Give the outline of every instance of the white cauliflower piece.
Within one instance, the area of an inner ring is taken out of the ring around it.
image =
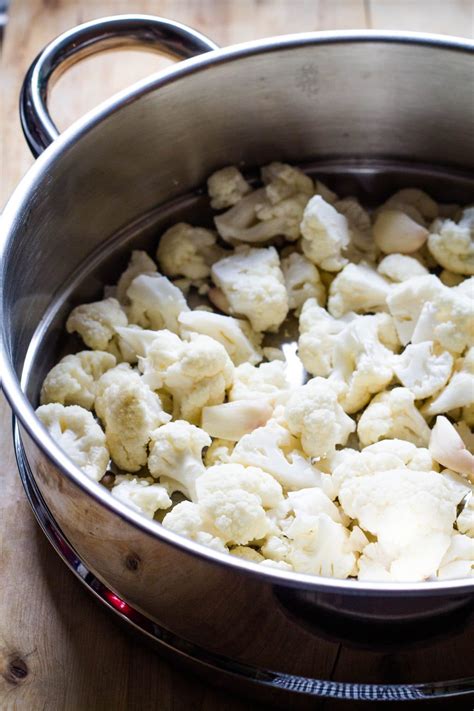
[[[310,488],[304,488],[297,491],[290,491],[288,494],[288,501],[294,514],[302,513],[314,516],[324,513],[337,523],[344,523],[342,519],[340,510],[338,508],[324,492],[320,487],[312,487]]]
[[[394,282],[399,283],[406,281],[414,277],[429,275],[429,271],[421,264],[419,260],[414,257],[398,253],[394,253],[386,256],[381,260],[377,267],[378,273]]]
[[[310,197],[314,192],[314,185],[312,179],[299,169],[290,165],[278,162],[274,162],[261,168],[261,173],[262,181],[265,185],[265,191],[268,198],[272,204],[276,204],[287,198],[299,193]]]
[[[446,417],[438,416],[435,425],[432,430],[429,445],[429,451],[434,460],[454,471],[465,476],[474,484],[474,455],[469,451],[459,433]]]
[[[233,206],[245,195],[252,189],[241,173],[235,166],[228,166],[214,172],[207,180],[207,184],[211,207],[217,210]]]
[[[240,440],[243,436],[264,425],[269,420],[273,413],[273,408],[268,402],[254,399],[229,402],[218,405],[203,408],[202,413],[201,427],[213,437],[234,441]]]
[[[427,416],[431,416],[445,413],[458,408],[472,406],[474,399],[474,347],[471,347],[464,358],[458,358],[455,362],[453,373],[447,385],[439,392],[435,393],[432,399],[425,404],[423,408],[423,413]]]
[[[417,446],[424,447],[428,445],[430,437],[430,430],[423,417],[414,404],[415,398],[412,392],[406,388],[397,387],[389,391],[380,393],[376,395],[360,417],[357,430],[361,445],[366,446],[385,438],[392,439],[397,438],[411,442]]]
[[[124,361],[131,364],[136,363],[139,357],[144,357],[149,347],[153,342],[157,335],[157,331],[148,329],[144,329],[139,326],[133,324],[128,326],[116,328],[118,349]]]
[[[386,301],[391,289],[391,283],[384,277],[377,273],[375,268],[366,263],[355,264],[349,263],[342,270],[330,284],[327,308],[330,314],[335,317],[340,317],[349,312],[363,313],[387,310]]]
[[[199,508],[207,519],[212,522],[211,532],[215,531],[216,535],[227,545],[244,545],[264,537],[271,531],[271,523],[261,503],[259,496],[238,488],[225,491],[219,490],[209,493],[199,502]]]
[[[436,220],[431,226],[428,241],[428,249],[439,264],[454,273],[465,275],[474,275],[474,206],[464,210],[458,224],[451,219],[443,220]]]
[[[116,299],[122,304],[128,304],[127,291],[133,280],[138,276],[144,274],[151,274],[157,272],[157,267],[154,261],[150,258],[146,252],[139,250],[133,250],[127,267],[118,280],[116,288]]]
[[[250,400],[263,400],[273,404],[289,395],[291,384],[288,379],[286,363],[278,360],[262,364],[256,367],[248,363],[244,363],[235,368],[234,375],[234,381],[229,393],[229,401]]]
[[[469,536],[458,534],[454,534],[451,539],[450,545],[443,558],[440,563],[436,578],[445,580],[450,579],[465,578],[474,576],[474,544],[472,540]]]
[[[339,390],[327,379],[317,377],[310,380],[303,386],[295,390],[289,399],[285,409],[285,415],[290,432],[294,435],[300,437],[303,450],[308,456],[323,458],[329,457],[334,454],[337,445],[345,445],[350,433],[355,431],[356,424],[344,411],[338,401]]]
[[[134,510],[144,515],[146,518],[153,519],[157,510],[171,508],[172,502],[165,487],[155,483],[151,483],[145,479],[141,478],[135,478],[131,476],[117,476],[110,493],[116,498],[121,501]]]
[[[109,461],[109,452],[107,447],[105,434],[90,412],[77,405],[66,406],[56,403],[51,403],[37,407],[36,414],[51,436],[62,450],[66,453],[76,466],[82,470],[88,477],[96,481],[100,481],[106,471]]]
[[[108,370],[116,365],[116,359],[112,354],[102,351],[82,351],[76,354],[64,356],[48,373],[41,388],[40,401],[42,405],[54,402],[64,405],[78,405],[89,410],[93,408],[98,379]]]
[[[254,332],[247,321],[219,314],[196,310],[181,313],[178,318],[181,336],[185,338],[192,332],[202,334],[213,338],[223,345],[236,367],[242,363],[258,364],[262,359],[261,344],[261,335]]]
[[[346,314],[341,319],[337,319],[332,316],[322,307],[318,303],[315,298],[310,298],[304,303],[299,320],[300,337],[298,343],[298,354],[306,369],[311,375],[327,376],[332,372],[333,362],[333,355],[336,335],[342,331],[349,322],[356,318],[355,314],[351,312]]]
[[[163,527],[173,532],[214,550],[221,553],[228,553],[228,549],[213,529],[211,520],[199,505],[188,501],[184,501],[175,506],[164,518],[162,523]]]
[[[456,523],[458,531],[474,539],[474,495],[471,490],[467,499],[467,502],[458,516],[456,520]]]
[[[370,261],[374,261],[377,255],[378,251],[372,235],[372,227],[370,215],[360,204],[356,198],[352,197],[348,197],[337,201],[334,204],[335,209],[346,217],[350,231],[350,242],[343,255],[353,262],[358,262],[362,259],[366,259]]]
[[[216,245],[216,234],[208,229],[192,226],[186,223],[177,223],[167,230],[161,237],[157,249],[156,258],[164,274],[171,277],[182,276],[193,281],[209,278],[211,265],[224,255],[226,251]]]
[[[256,466],[269,473],[287,490],[296,490],[307,487],[319,486],[321,482],[321,473],[315,468],[311,464],[300,450],[298,440],[284,427],[275,420],[270,420],[266,425],[255,430],[241,439],[235,447],[230,457],[231,461],[247,466]]]
[[[238,463],[231,462],[215,465],[207,469],[203,475],[196,482],[197,499],[200,504],[207,498],[216,492],[228,492],[238,490],[242,490],[257,497],[263,509],[271,509],[277,507],[283,500],[282,487],[274,477],[256,466],[244,466]]]
[[[347,219],[318,194],[310,199],[305,208],[301,224],[302,244],[303,252],[309,260],[319,267],[327,271],[340,271],[347,263],[347,259],[340,254],[347,248],[350,242],[350,234]]]
[[[423,246],[427,239],[429,234],[427,229],[414,218],[412,214],[407,214],[406,211],[398,208],[387,208],[385,207],[378,212],[373,228],[374,241],[381,251],[387,254],[395,253],[408,254],[415,252]]]
[[[209,405],[218,405],[224,401],[227,389],[232,385],[234,367],[224,347],[209,336],[191,333],[188,341],[182,341],[179,337],[167,330],[158,331],[156,338],[148,349],[146,357],[139,359],[139,367],[143,374],[143,380],[154,390],[164,389],[172,395],[174,417],[188,420],[192,423],[199,423],[202,408]]]
[[[230,458],[236,442],[215,438],[204,454],[204,462],[206,467],[210,467],[216,464],[226,463],[230,462]]]
[[[178,316],[182,313],[190,310],[180,289],[172,284],[166,277],[157,274],[143,274],[134,279],[127,291],[127,296],[131,302],[127,310],[129,321],[142,327],[154,330],[165,328],[174,332],[179,332]]]
[[[127,317],[120,304],[115,298],[108,298],[101,301],[81,305],[73,309],[66,322],[66,329],[69,334],[77,332],[87,346],[94,350],[109,351],[113,346],[117,326],[127,326]]]
[[[161,400],[156,393],[152,392],[137,372],[132,370],[128,364],[122,364],[105,373],[98,381],[96,394],[95,409],[98,416],[104,424],[107,443],[111,456],[116,465],[125,471],[136,472],[147,463],[148,447],[152,430],[169,421],[170,417],[162,408]]]
[[[265,560],[264,556],[256,550],[247,546],[237,546],[229,551],[231,555],[242,559],[249,562],[256,563],[263,563]]]
[[[437,352],[432,341],[426,341],[415,344],[409,344],[402,353],[394,357],[394,371],[397,377],[404,387],[410,389],[416,399],[423,399],[429,397],[445,386],[449,379],[453,368],[453,358],[449,352],[445,351]]]
[[[410,341],[425,303],[433,303],[439,294],[443,294],[445,287],[435,275],[429,275],[416,277],[393,286],[387,299],[387,304],[390,312],[394,319],[400,341],[404,346]],[[425,340],[432,340],[427,337]]]
[[[344,481],[339,492],[339,499],[344,510],[351,518],[357,519],[361,528],[377,537],[377,542],[366,547],[359,561],[359,580],[387,579],[405,581],[423,580],[435,574],[449,546],[456,514],[456,501],[449,485],[440,474],[434,472],[414,471],[406,468],[376,472],[368,476],[348,478]]]
[[[466,297],[470,298],[472,301],[474,298],[474,277],[470,277],[462,280],[452,287],[452,293]]]
[[[393,351],[397,348],[398,342],[393,322],[390,316],[386,314],[358,316],[343,329],[334,339],[333,354],[333,371],[330,378],[336,383],[342,383],[345,387],[340,399],[342,406],[347,413],[354,413],[361,409],[370,399],[371,395],[377,393],[386,388],[393,378],[394,355]]]
[[[204,474],[205,470],[202,458],[202,449],[211,445],[211,439],[205,431],[183,420],[166,423],[151,433],[150,453],[148,459],[148,469],[154,478],[166,478],[166,482],[172,479],[172,488],[181,492],[188,498],[194,501],[196,500],[196,483],[199,477]]]
[[[298,313],[305,302],[310,298],[315,298],[321,306],[325,303],[326,295],[326,291],[316,267],[305,257],[297,252],[293,253],[281,260],[281,266],[288,295],[288,300],[289,308],[294,310]]]
[[[246,315],[255,331],[277,330],[286,317],[288,310],[288,299],[278,255],[274,247],[263,249],[255,249],[241,246],[231,257],[227,257],[212,265],[212,277],[214,282],[223,292],[228,302],[231,314]]]

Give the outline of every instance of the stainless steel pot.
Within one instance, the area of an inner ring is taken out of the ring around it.
[[[23,129],[34,154],[42,154],[12,196],[1,219],[1,372],[5,391],[17,420],[16,447],[25,487],[42,526],[68,563],[96,595],[142,631],[189,659],[240,682],[252,681],[267,689],[298,691],[301,698],[328,695],[340,698],[407,699],[464,693],[467,683],[382,685],[317,681],[329,677],[338,645],[313,636],[311,619],[341,615],[344,625],[354,621],[407,624],[464,607],[473,599],[473,582],[466,580],[404,584],[370,583],[313,577],[267,569],[211,551],[182,538],[137,515],[76,469],[43,429],[33,413],[42,379],[64,347],[62,332],[64,317],[74,303],[99,296],[104,282],[123,264],[129,248],[151,246],[158,231],[177,219],[206,219],[206,201],[199,189],[212,171],[229,163],[251,168],[276,159],[308,165],[340,190],[378,201],[398,186],[419,185],[445,201],[474,199],[474,133],[472,129],[473,43],[454,38],[404,33],[343,32],[311,33],[248,43],[221,50],[200,34],[171,21],[143,16],[126,16],[90,22],[56,39],[35,61],[26,78],[21,103]],[[187,60],[139,83],[94,110],[59,137],[46,108],[48,81],[59,69],[90,51],[124,44],[144,43]]]

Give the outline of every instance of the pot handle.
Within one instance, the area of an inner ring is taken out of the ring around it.
[[[143,46],[179,59],[185,59],[220,48],[215,43],[202,34],[182,24],[158,17],[145,15],[117,15],[96,20],[80,25],[64,33],[48,44],[32,63],[25,77],[20,96],[20,116],[23,133],[35,158],[46,149],[59,134],[47,108],[47,98],[52,78],[56,79],[64,70],[77,61],[101,50],[129,46]]]

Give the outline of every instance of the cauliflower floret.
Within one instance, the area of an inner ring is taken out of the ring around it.
[[[289,394],[291,385],[287,377],[287,368],[286,363],[276,360],[268,363],[264,363],[256,367],[248,363],[244,363],[235,368],[233,385],[229,393],[229,401],[250,400],[262,400],[274,404],[279,400],[283,399]]]
[[[464,578],[474,576],[474,546],[473,542],[469,536],[458,534],[454,534],[451,539],[450,545],[443,558],[440,563],[437,573],[437,577],[444,580],[449,579]]]
[[[344,410],[348,413],[356,412],[366,405],[372,395],[381,391],[391,382],[393,376],[394,352],[398,343],[392,319],[386,314],[359,316],[346,326],[334,339],[333,354],[333,371],[330,379],[337,383],[342,383],[345,387],[340,399]]]
[[[429,445],[429,451],[434,460],[454,471],[467,477],[474,484],[474,455],[468,451],[465,443],[456,429],[445,417],[438,416],[435,425],[432,430]]]
[[[300,437],[303,450],[308,456],[323,458],[330,457],[335,451],[337,445],[345,445],[350,433],[355,431],[356,424],[344,411],[338,401],[338,389],[330,381],[319,377],[315,377],[303,386],[294,391],[286,405],[285,414],[290,432],[294,435]]]
[[[179,337],[167,330],[157,332],[156,338],[148,349],[146,358],[139,358],[139,367],[143,374],[144,381],[154,390],[165,389],[173,396],[173,416],[196,423],[200,420],[202,408],[209,405],[218,405],[224,401],[226,392],[233,382],[234,367],[224,347],[209,336],[191,333],[188,341],[182,341]]]
[[[360,441],[363,446],[369,445],[385,438],[391,439],[396,438],[409,441],[418,446],[425,447],[429,444],[430,430],[423,417],[414,404],[415,397],[411,391],[406,388],[398,388],[376,395],[361,416],[357,427],[357,431]]]
[[[404,387],[410,389],[416,399],[423,399],[429,397],[445,386],[449,379],[453,368],[453,359],[450,353],[446,351],[437,352],[432,341],[426,341],[416,344],[409,344],[402,353],[394,358],[394,371],[397,377]]]
[[[374,223],[373,229],[374,241],[381,251],[387,254],[395,253],[408,254],[415,252],[423,246],[428,237],[428,231],[420,222],[413,218],[413,213],[407,214],[407,212],[399,208],[388,208],[384,207],[378,213]]]
[[[215,283],[223,292],[228,302],[231,314],[246,315],[255,331],[277,330],[286,317],[288,310],[288,299],[278,255],[274,247],[263,249],[255,249],[241,246],[231,257],[224,258],[213,265],[212,270],[212,278]]]
[[[149,519],[153,519],[157,510],[169,508],[172,504],[171,500],[165,487],[142,478],[136,478],[128,475],[116,477],[115,483],[111,490],[111,495],[121,501],[134,510],[142,514]]]
[[[108,298],[101,301],[81,305],[73,309],[66,322],[66,329],[69,334],[78,332],[85,344],[92,349],[96,350],[109,351],[114,345],[115,329],[119,326],[127,326],[127,317],[120,304],[115,298]]]
[[[220,539],[228,545],[243,545],[265,537],[271,531],[271,520],[267,517],[259,496],[238,488],[225,491],[217,490],[209,493],[199,502],[199,506],[205,517],[212,522],[212,528]]]
[[[378,273],[373,267],[366,263],[354,264],[350,263],[342,269],[330,285],[328,301],[328,312],[335,317],[340,317],[350,311],[361,313],[387,310],[386,301],[391,289],[391,283]]]
[[[288,501],[294,514],[302,513],[314,516],[324,513],[337,523],[345,523],[342,518],[340,510],[338,508],[324,492],[320,487],[312,487],[310,488],[304,488],[297,491],[290,491],[288,494]]]
[[[90,412],[77,405],[66,406],[56,403],[50,403],[37,408],[36,415],[59,446],[69,457],[77,467],[81,469],[89,478],[99,481],[105,473],[109,462],[109,452],[107,447],[105,434]]]
[[[449,546],[456,514],[456,501],[449,485],[440,474],[433,472],[415,471],[407,469],[395,469],[344,480],[339,493],[339,499],[344,510],[352,518],[358,520],[360,527],[377,537],[377,542],[366,547],[359,561],[359,580],[389,579],[403,581],[423,580],[435,574]]]
[[[397,283],[403,282],[414,277],[423,276],[429,274],[428,270],[422,265],[418,259],[407,255],[397,253],[393,253],[386,256],[381,260],[377,267],[378,273]]]
[[[130,301],[127,311],[130,322],[146,328],[150,328],[154,330],[165,328],[174,332],[179,332],[178,316],[182,313],[190,310],[180,289],[172,284],[166,277],[157,273],[140,275],[133,280],[127,291],[127,295]]]
[[[347,263],[347,259],[340,254],[350,244],[350,234],[347,219],[318,194],[310,199],[305,208],[301,224],[302,244],[303,252],[309,260],[319,267],[327,271],[340,271]]]
[[[199,505],[188,501],[184,501],[175,506],[164,518],[162,523],[163,527],[173,532],[210,548],[221,553],[228,553],[228,549],[213,529],[212,523],[206,513]]]
[[[464,358],[458,358],[455,362],[453,373],[447,385],[439,392],[434,394],[433,398],[424,405],[423,412],[426,416],[431,416],[449,412],[457,408],[472,406],[474,399],[474,347],[471,347]]]
[[[151,433],[151,442],[148,460],[148,469],[154,478],[166,478],[166,483],[170,478],[172,482],[172,488],[181,492],[188,498],[194,501],[196,500],[196,481],[205,471],[202,459],[202,449],[211,445],[211,439],[205,431],[183,420],[166,423]]]
[[[214,438],[211,444],[206,451],[204,455],[204,462],[206,467],[210,467],[216,464],[228,463],[235,445],[235,442],[227,440],[223,440],[218,438]]]
[[[254,332],[247,321],[219,314],[196,310],[179,314],[179,320],[181,336],[185,338],[192,332],[199,333],[213,338],[223,345],[236,367],[242,363],[258,364],[262,359],[260,345],[262,340],[261,335]]]
[[[471,538],[474,538],[474,495],[472,491],[468,495],[467,501],[462,510],[458,515],[456,522],[458,531],[465,534]]]
[[[127,267],[118,280],[116,288],[116,297],[121,304],[128,304],[127,291],[133,280],[138,276],[144,274],[151,274],[157,272],[156,265],[146,252],[139,250],[133,250]]]
[[[123,360],[131,364],[136,363],[139,357],[144,357],[149,347],[157,336],[157,331],[147,329],[143,329],[139,326],[135,325],[131,325],[123,327],[117,327],[116,329],[118,348]]]
[[[210,268],[214,262],[221,258],[226,253],[223,249],[216,246],[216,234],[208,229],[192,226],[186,223],[178,223],[171,227],[161,236],[156,255],[159,264],[164,274],[171,277],[182,276],[192,280],[206,279],[210,274]]]
[[[465,275],[474,275],[474,208],[472,207],[464,210],[458,223],[451,220],[435,220],[430,229],[430,234],[428,240],[428,249],[439,264],[454,273]]]
[[[314,193],[314,185],[312,179],[299,169],[290,165],[278,162],[274,162],[261,168],[261,173],[262,181],[265,185],[265,191],[270,203],[275,204],[294,195],[300,193],[309,197]]]
[[[227,166],[213,173],[207,180],[207,184],[211,207],[217,210],[233,206],[245,195],[252,189],[241,173],[235,166]]]
[[[461,292],[457,291],[459,287],[450,288],[444,286],[437,276],[431,275],[417,277],[393,286],[387,300],[389,310],[393,317],[401,343],[405,345],[410,341],[417,343],[429,340],[437,341],[445,350],[460,354],[467,347],[474,344],[474,321],[471,300]]]
[[[202,413],[201,427],[213,437],[234,441],[238,441],[243,436],[264,425],[273,414],[273,407],[267,402],[254,399],[229,402],[218,405],[203,408]]]
[[[333,365],[333,355],[336,335],[342,331],[349,322],[358,317],[352,312],[346,314],[340,319],[336,319],[317,303],[316,299],[310,298],[304,303],[299,320],[300,337],[298,343],[298,353],[307,371],[313,375],[327,376],[331,373]]]
[[[112,459],[121,469],[131,472],[137,471],[147,463],[148,447],[152,431],[170,420],[170,416],[163,410],[159,396],[150,390],[142,378],[126,364],[122,364],[105,373],[98,381],[95,404],[96,413],[104,424],[107,443]]]
[[[256,466],[269,473],[287,490],[296,490],[306,487],[320,486],[321,480],[321,473],[315,469],[300,450],[298,440],[284,427],[275,420],[270,420],[266,425],[255,430],[241,439],[235,447],[229,460],[247,466]]]
[[[293,253],[281,260],[281,266],[288,295],[289,308],[294,310],[298,313],[307,299],[314,297],[322,306],[325,302],[326,296],[326,291],[324,286],[321,281],[319,273],[316,267],[305,257],[297,252]]]
[[[116,360],[113,355],[102,351],[82,351],[76,354],[64,356],[48,373],[41,388],[40,401],[42,405],[54,402],[64,405],[78,405],[89,410],[93,408],[98,379],[108,370],[116,365]]]
[[[361,206],[356,198],[351,197],[334,202],[334,206],[337,211],[345,216],[348,222],[350,231],[350,242],[347,248],[345,249],[344,254],[350,261],[358,262],[362,259],[375,260],[378,251],[373,238],[371,220],[369,213]]]
[[[231,555],[236,557],[241,558],[246,561],[254,563],[263,563],[265,560],[264,556],[256,550],[247,546],[237,546],[229,551]]]
[[[232,462],[215,465],[209,468],[196,482],[196,491],[199,504],[215,492],[227,492],[235,490],[243,490],[257,497],[264,509],[270,509],[278,506],[283,500],[282,487],[274,477],[256,466],[244,466],[238,463]]]

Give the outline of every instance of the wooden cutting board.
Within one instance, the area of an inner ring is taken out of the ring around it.
[[[161,711],[200,709],[204,711],[240,711],[258,707],[214,689],[169,664],[123,632],[93,600],[66,569],[39,531],[28,505],[18,477],[11,444],[11,414],[5,400],[0,395],[0,459],[2,463],[0,505],[0,711],[113,711],[157,709]],[[47,42],[71,26],[105,15],[136,12],[159,15],[189,24],[223,45],[272,35],[311,30],[370,28],[437,32],[472,37],[474,32],[474,2],[466,0],[12,0],[3,46],[1,77],[1,103],[2,137],[0,200],[1,207],[32,161],[19,126],[17,106],[21,81],[31,60]],[[126,58],[118,52],[91,58],[72,68],[58,82],[51,95],[52,112],[61,129],[102,100],[162,66],[168,61],[149,53],[127,52]],[[334,672],[338,676],[358,662],[357,653],[344,651]],[[441,669],[444,661],[441,653],[432,663]],[[333,704],[324,703],[317,708],[332,709]],[[360,707],[350,704],[351,711]]]

